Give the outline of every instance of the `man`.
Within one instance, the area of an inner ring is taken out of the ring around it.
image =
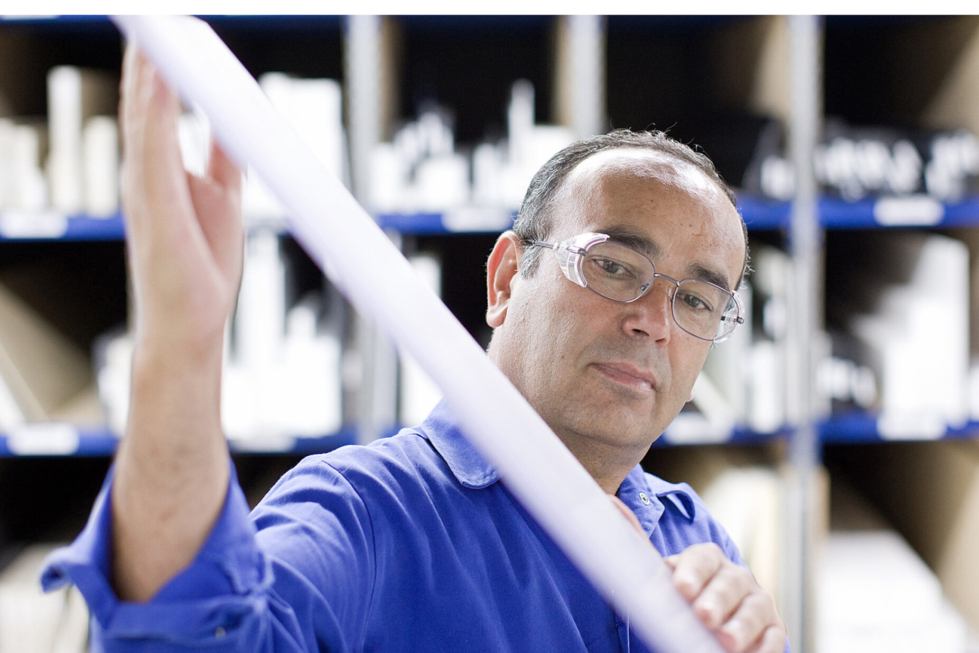
[[[281,479],[250,517],[231,468],[219,416],[222,337],[241,274],[240,174],[216,147],[205,179],[184,174],[175,132],[177,100],[131,46],[124,65],[122,112],[125,141],[123,192],[137,309],[130,416],[115,466],[86,529],[72,546],[53,556],[44,584],[76,582],[92,608],[95,650],[362,651],[643,651],[641,643],[502,486],[494,470],[464,441],[449,407],[440,405],[423,425],[386,440],[307,459]],[[786,634],[770,596],[756,585],[728,537],[688,486],[669,484],[643,473],[637,463],[686,401],[713,340],[731,330],[740,313],[732,294],[744,272],[747,247],[741,219],[710,162],[660,135],[617,134],[570,147],[537,174],[514,231],[502,234],[488,260],[488,322],[495,330],[488,353],[634,524],[669,560],[677,587],[728,651],[782,651]]]

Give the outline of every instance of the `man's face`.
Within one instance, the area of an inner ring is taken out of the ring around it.
[[[673,285],[659,278],[644,296],[631,304],[615,303],[567,280],[550,250],[543,250],[535,273],[528,278],[515,273],[495,299],[491,286],[488,322],[496,329],[488,353],[571,450],[580,444],[609,449],[602,455],[622,456],[623,461],[642,455],[680,411],[708,354],[710,343],[687,334],[675,324],[669,308]],[[552,213],[550,242],[558,242],[586,231],[622,235],[645,242],[658,272],[674,278],[718,276],[731,291],[739,281],[746,248],[738,214],[722,191],[698,169],[649,150],[609,150],[589,157],[573,170],[559,191]],[[518,262],[524,251],[514,246],[512,258]]]

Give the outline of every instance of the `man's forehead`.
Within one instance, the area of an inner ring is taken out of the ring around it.
[[[725,191],[705,172],[693,164],[666,153],[645,149],[632,148],[601,151],[585,159],[569,174],[564,187],[565,215],[571,218],[558,227],[556,231],[566,237],[579,230],[586,229],[620,233],[623,229],[633,232],[648,244],[636,248],[648,254],[663,253],[672,246],[674,236],[649,232],[630,219],[629,215],[644,215],[651,197],[658,196],[664,203],[665,212],[659,218],[701,239],[700,253],[711,251],[721,257],[711,256],[709,261],[690,260],[690,265],[702,271],[688,270],[693,276],[704,277],[703,269],[710,269],[712,278],[725,280],[724,287],[736,285],[743,266],[745,245],[740,218]],[[726,271],[718,267],[720,260],[729,260],[731,270]],[[686,208],[677,210],[676,202],[682,203]],[[606,212],[612,206],[620,207],[612,212]]]
[[[711,195],[725,195],[717,185],[706,173],[695,165],[664,152],[641,148],[618,148],[599,152],[588,157],[579,163],[569,174],[566,181],[566,188],[570,189],[581,185],[621,176],[637,178],[646,178],[670,185],[690,194],[705,199]]]

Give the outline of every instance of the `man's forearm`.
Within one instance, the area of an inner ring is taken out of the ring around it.
[[[115,590],[122,600],[144,601],[152,598],[161,587],[192,561],[207,537],[224,503],[229,475],[228,453],[220,422],[221,341],[203,347],[187,348],[138,345],[133,362],[130,412],[126,435],[119,449],[112,495],[114,555],[113,566]]]

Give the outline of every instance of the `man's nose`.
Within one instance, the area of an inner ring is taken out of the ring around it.
[[[653,280],[652,285],[646,293],[636,301],[626,305],[627,311],[626,317],[623,323],[623,328],[628,336],[648,336],[657,341],[668,342],[673,324],[672,309],[672,299],[677,285],[668,280],[657,277]]]

